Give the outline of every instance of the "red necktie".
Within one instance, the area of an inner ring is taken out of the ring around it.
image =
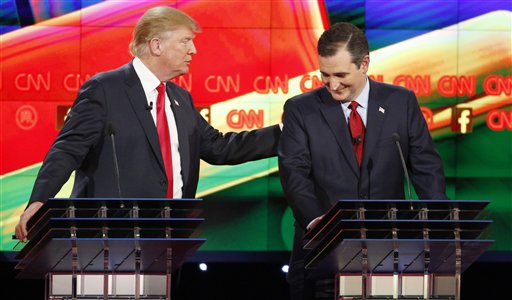
[[[361,117],[357,111],[358,103],[359,102],[353,101],[350,104],[351,111],[349,119],[349,125],[351,133],[353,146],[355,152],[359,167],[360,167],[362,163],[363,151],[364,140],[365,130],[364,124]]]
[[[168,187],[166,197],[171,199],[173,196],[173,177],[172,156],[170,144],[170,136],[168,123],[166,114],[165,109],[165,85],[162,81],[157,88],[158,93],[157,102],[157,129],[161,150],[162,157],[163,159],[167,177],[168,181]]]

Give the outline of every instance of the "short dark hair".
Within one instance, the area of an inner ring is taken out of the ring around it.
[[[364,33],[357,27],[350,23],[340,22],[334,24],[321,35],[318,41],[318,47],[317,45],[318,54],[323,57],[328,57],[333,56],[341,49],[345,47],[352,57],[352,62],[359,67],[361,64],[364,56],[369,55],[368,41]]]

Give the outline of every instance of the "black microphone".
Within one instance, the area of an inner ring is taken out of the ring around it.
[[[407,168],[403,154],[400,144],[400,137],[398,133],[395,132],[392,134],[392,138],[396,145],[398,149],[400,157],[406,180],[407,185],[408,199],[409,200],[411,201],[411,205],[410,209],[413,210],[412,197],[411,193],[410,180]]]
[[[146,110],[152,110],[153,108],[153,102],[151,101],[150,100],[149,105],[146,106]]]
[[[362,139],[360,135],[356,136],[358,137],[352,138],[352,142],[354,145],[359,144],[362,142]]]
[[[116,152],[115,139],[115,129],[111,123],[108,123],[108,131],[111,138],[113,155],[114,163],[114,167],[115,171],[116,179],[118,194],[119,198],[123,198],[122,197],[120,182],[119,168],[117,156]],[[122,200],[121,199],[120,208],[124,208],[124,204]]]

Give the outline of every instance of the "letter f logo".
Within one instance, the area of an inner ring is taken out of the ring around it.
[[[472,109],[470,108],[459,108],[456,107],[452,108],[452,113],[451,128],[453,132],[458,132],[462,134],[466,134],[472,132]]]

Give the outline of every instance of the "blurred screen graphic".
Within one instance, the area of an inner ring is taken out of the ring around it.
[[[201,114],[216,128],[222,131],[236,131],[259,128],[280,122],[284,102],[293,96],[321,86],[315,43],[323,30],[336,21],[350,21],[366,31],[371,49],[370,76],[376,80],[403,86],[414,90],[444,163],[449,197],[453,199],[483,199],[491,201],[487,214],[495,221],[488,238],[496,239],[493,250],[512,251],[512,42],[512,1],[385,1],[367,0],[339,1],[249,1],[170,1],[6,1],[0,3],[0,102],[1,106],[0,215],[2,238],[0,250],[11,251],[15,243],[11,238],[16,223],[28,200],[37,172],[81,85],[94,74],[121,66],[132,59],[128,49],[134,25],[146,9],[160,4],[183,10],[197,20],[202,29],[195,40],[198,51],[188,74],[176,79],[176,83],[190,91]],[[208,239],[200,251],[289,251],[293,235],[293,218],[282,192],[277,171],[277,157],[234,166],[212,166],[202,162],[197,196],[204,199],[204,215],[207,219],[201,229],[203,236]],[[71,183],[67,183],[59,194],[62,198],[70,194]]]

